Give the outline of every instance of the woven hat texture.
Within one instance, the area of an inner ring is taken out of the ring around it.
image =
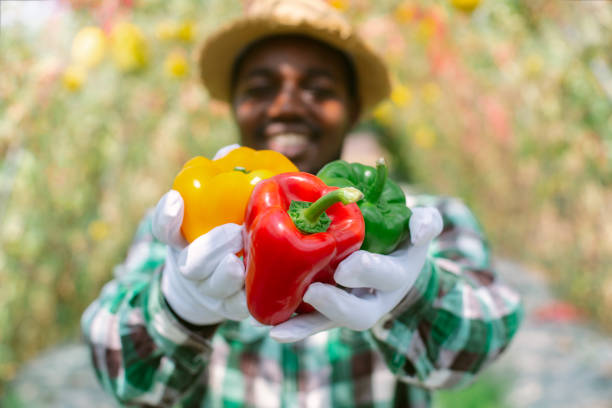
[[[254,42],[267,37],[282,35],[301,35],[313,38],[329,45],[345,53],[354,64],[362,112],[367,112],[389,95],[390,89],[389,75],[385,64],[380,56],[361,38],[345,16],[322,0],[253,0],[246,8],[243,16],[225,25],[206,38],[200,50],[199,61],[201,79],[213,98],[230,103],[231,96],[231,76],[234,63],[243,50]]]

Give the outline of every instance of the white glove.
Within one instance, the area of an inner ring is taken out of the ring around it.
[[[243,262],[235,254],[242,249],[242,236],[243,226],[235,224],[224,224],[195,239],[189,246],[180,232],[183,216],[183,199],[177,191],[171,190],[161,198],[155,210],[153,222],[153,234],[161,241],[169,245],[162,277],[162,293],[173,310],[183,319],[195,325],[208,325],[218,323],[226,319],[241,320],[248,316],[245,293],[243,288],[245,271]]]
[[[333,277],[337,283],[349,289],[345,290],[332,285],[321,283],[312,283],[304,294],[303,300],[313,306],[318,312],[299,315],[272,328],[270,332],[271,337],[280,342],[295,342],[318,332],[336,327],[343,327],[359,331],[371,328],[386,314],[390,312],[405,296],[413,286],[425,262],[430,242],[442,231],[442,217],[435,207],[417,207],[412,209],[413,213],[410,219],[411,240],[413,245],[406,241],[395,251],[387,256],[360,250],[352,254],[340,263]]]
[[[240,145],[238,144],[233,144],[222,147],[218,150],[212,160],[216,160],[221,158],[225,156],[230,152],[240,147]]]

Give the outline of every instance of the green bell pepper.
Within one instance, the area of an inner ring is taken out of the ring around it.
[[[387,168],[382,158],[377,161],[376,168],[358,163],[348,163],[342,160],[333,161],[324,166],[317,174],[327,185],[341,187],[354,187],[364,192],[364,198],[357,202],[365,220],[365,238],[361,248],[368,251],[384,254],[390,253],[405,239],[410,236],[409,221],[412,211],[406,206],[405,195],[399,186],[387,177]]]

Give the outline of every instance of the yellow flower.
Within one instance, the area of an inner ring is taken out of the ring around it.
[[[195,35],[195,23],[191,20],[185,20],[179,24],[176,30],[176,38],[182,41],[187,42],[191,42]]]
[[[542,72],[544,64],[543,60],[538,54],[533,54],[525,59],[524,64],[524,69],[526,74],[530,76],[535,76]]]
[[[93,240],[98,242],[103,240],[109,235],[110,231],[109,224],[102,220],[95,220],[90,223],[88,227],[88,234]]]
[[[174,51],[167,56],[164,62],[164,68],[167,75],[173,77],[177,78],[181,78],[187,75],[189,71],[189,67],[187,59],[183,52],[178,51]]]
[[[427,104],[435,104],[439,99],[441,91],[439,86],[434,82],[428,82],[423,86],[421,91],[423,99]]]
[[[192,42],[195,36],[196,26],[194,20],[185,20],[179,23],[168,21],[161,21],[156,27],[156,37],[161,40],[179,40],[185,42]]]
[[[414,143],[419,147],[423,149],[429,150],[435,145],[436,141],[436,135],[434,131],[428,126],[424,124],[420,124],[414,132]]]
[[[74,38],[72,43],[71,54],[73,62],[87,68],[91,68],[99,64],[104,57],[106,49],[106,38],[103,31],[99,28],[90,26],[81,29]]]
[[[116,65],[121,71],[128,72],[137,70],[145,67],[148,63],[149,54],[145,38],[139,27],[127,22],[120,22],[113,27],[110,37],[111,45],[111,51],[113,59]]]
[[[394,16],[397,21],[401,23],[409,23],[413,19],[415,15],[415,11],[412,3],[404,2],[397,7],[394,11]]]
[[[465,12],[471,13],[472,12],[477,8],[480,3],[481,0],[450,0],[451,3],[455,8]]]
[[[429,16],[424,18],[418,23],[417,28],[417,37],[420,41],[427,42],[433,36],[436,31],[436,21],[431,17]]]
[[[77,65],[72,65],[65,69],[63,75],[62,80],[64,87],[70,91],[74,92],[80,90],[87,78],[87,73],[85,69],[81,66]]]
[[[349,0],[328,0],[328,3],[333,7],[340,11],[345,11],[348,9],[349,5]]]
[[[379,104],[372,114],[376,121],[377,121],[384,126],[391,126],[393,119],[393,109],[392,104],[388,101],[382,102],[384,103]]]
[[[411,101],[412,99],[412,94],[409,88],[404,85],[400,84],[395,86],[392,90],[390,97],[392,102],[398,106],[401,107],[407,106]]]

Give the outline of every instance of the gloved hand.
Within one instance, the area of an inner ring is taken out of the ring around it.
[[[349,290],[322,283],[312,283],[304,294],[303,300],[313,306],[318,311],[297,316],[272,328],[270,332],[271,337],[280,342],[295,342],[318,332],[336,327],[344,327],[358,331],[369,329],[400,302],[413,286],[426,260],[429,244],[442,230],[442,219],[438,210],[432,207],[415,207],[410,220],[410,228],[412,245],[407,241],[391,254],[383,255],[360,250],[352,254],[340,263],[334,275],[335,281]]]
[[[216,153],[213,158],[213,160],[216,160],[221,158],[225,156],[233,150],[234,150],[240,147],[240,145],[238,144],[232,144],[223,147],[219,149]]]
[[[226,319],[241,320],[248,316],[245,293],[243,288],[245,271],[244,264],[235,254],[242,250],[242,225],[232,224],[225,224],[217,227],[188,244],[180,232],[184,210],[184,204],[181,196],[176,190],[171,190],[161,198],[156,207],[153,220],[153,233],[156,238],[168,245],[168,250],[162,275],[162,293],[174,312],[187,322],[197,325],[208,325],[218,323]],[[214,158],[218,158],[237,147],[233,145],[221,149]]]

